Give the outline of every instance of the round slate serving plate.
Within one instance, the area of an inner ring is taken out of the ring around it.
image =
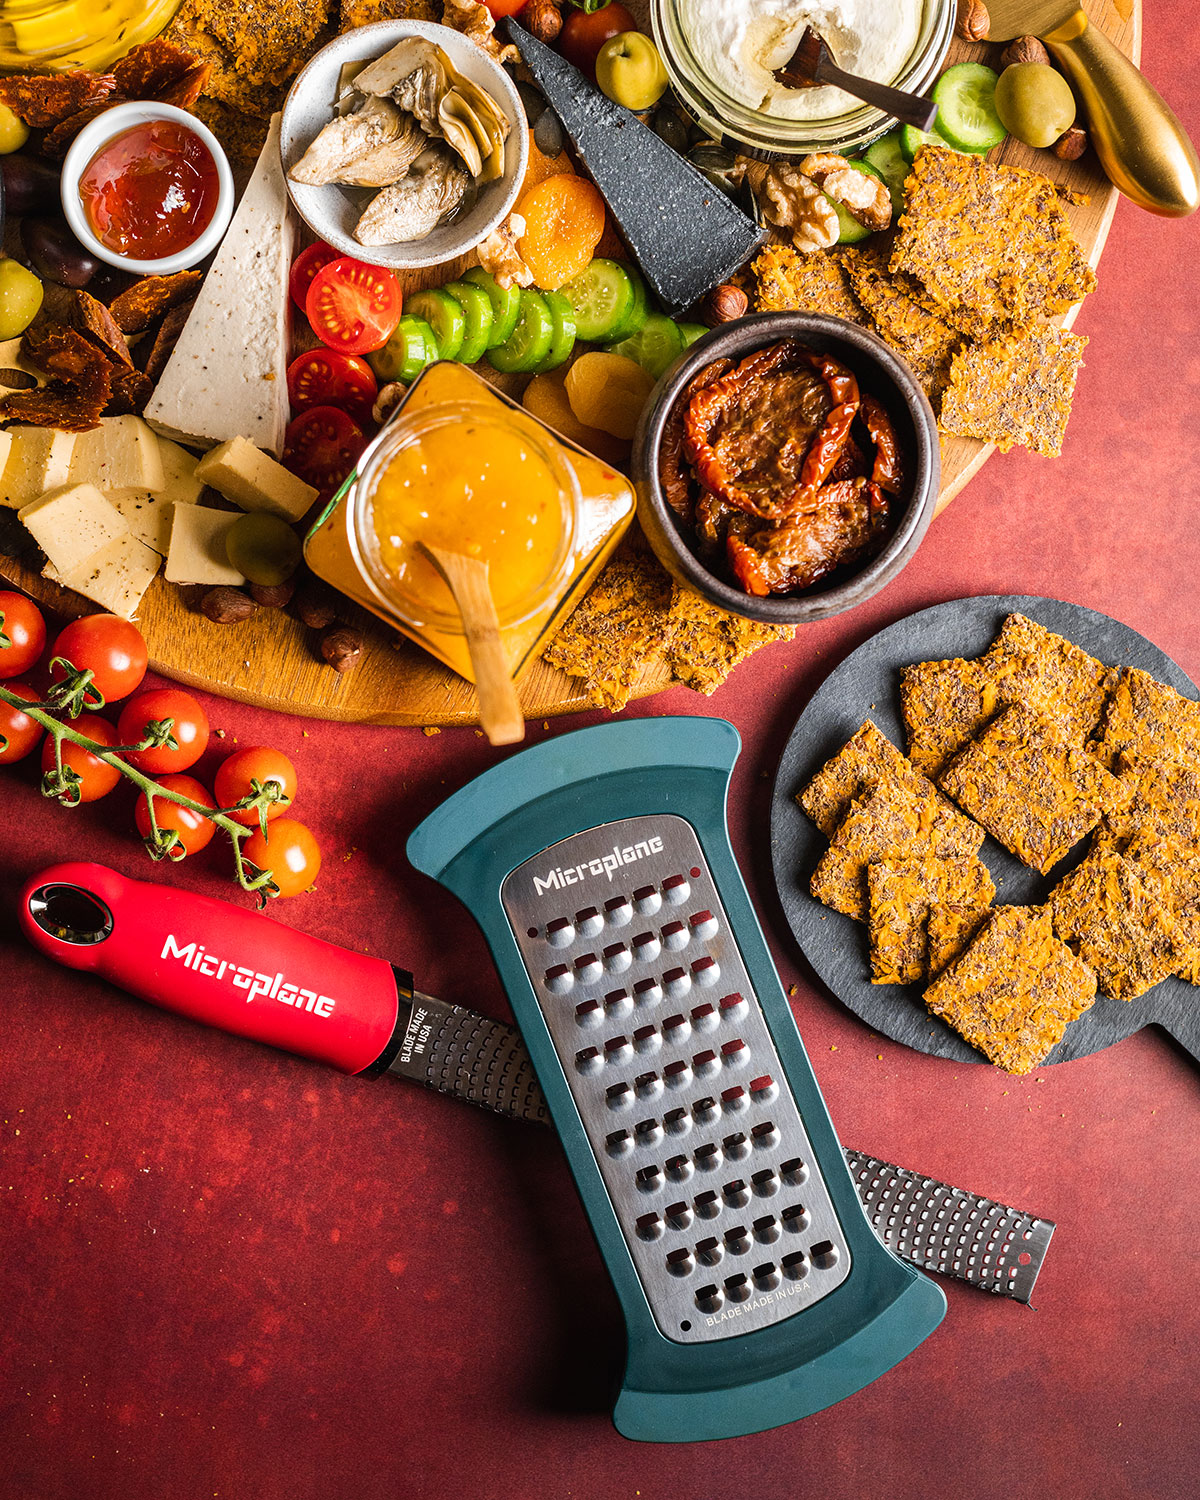
[[[1112,618],[1071,603],[1033,596],[984,596],[948,602],[911,615],[871,637],[830,674],[804,709],[787,743],[774,784],[771,817],[772,863],[786,919],[809,964],[831,992],[874,1030],[920,1051],[964,1063],[987,1061],[923,1005],[920,987],[871,984],[865,926],[818,903],[808,892],[808,879],[827,842],[794,801],[798,791],[868,718],[901,749],[906,745],[898,695],[900,668],[917,661],[980,656],[993,641],[1006,615],[1017,611],[1068,639],[1106,664],[1141,668],[1194,701],[1200,692],[1179,666],[1143,636]],[[1092,1008],[1071,1024],[1046,1063],[1068,1061],[1097,1052],[1151,1023],[1161,1025],[1200,1060],[1200,990],[1172,977],[1131,1003],[1099,996]],[[1085,856],[1087,839],[1047,877],[1033,872],[988,836],[980,852],[997,885],[997,903],[1032,904],[1043,901],[1054,884]]]

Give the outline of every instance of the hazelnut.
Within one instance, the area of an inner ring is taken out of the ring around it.
[[[277,585],[266,585],[252,584],[249,589],[250,595],[257,604],[271,608],[283,608],[292,600],[296,585],[293,579],[289,579]]]
[[[521,20],[535,38],[546,44],[550,44],[558,37],[563,25],[561,9],[556,0],[532,0],[525,10]]]
[[[738,319],[746,314],[749,304],[748,297],[744,290],[730,283],[726,283],[713,288],[704,298],[701,305],[702,318],[712,327]]]
[[[1050,65],[1049,53],[1040,40],[1034,36],[1024,35],[1011,41],[1001,54],[1000,61],[1004,68],[1023,63],[1037,63]]]
[[[224,625],[243,622],[257,612],[258,606],[250,596],[237,587],[219,586],[208,590],[201,599],[200,610],[211,622]]]
[[[363,641],[360,631],[338,623],[326,630],[320,641],[320,651],[325,661],[340,673],[348,672],[356,665],[363,652]]]
[[[987,38],[990,28],[990,17],[986,6],[982,0],[957,0],[957,14],[954,32],[959,38],[970,41],[980,41]]]
[[[1078,125],[1071,125],[1054,144],[1052,148],[1055,155],[1063,160],[1072,161],[1079,159],[1087,149],[1088,139],[1085,129]]]
[[[298,586],[294,598],[295,613],[305,625],[315,629],[325,629],[336,619],[338,604],[337,595],[330,587],[318,579],[309,577]]]

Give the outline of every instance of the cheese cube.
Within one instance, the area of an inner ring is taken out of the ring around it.
[[[99,427],[78,435],[72,456],[69,478],[75,482],[89,482],[104,490],[138,489],[156,492],[165,485],[165,476],[156,435],[140,417],[132,415],[101,419]]]
[[[228,561],[225,539],[230,528],[239,518],[237,513],[184,504],[174,506],[169,546],[164,576],[170,582],[215,585],[238,585],[246,580]]]
[[[18,515],[59,574],[65,576],[78,568],[103,546],[128,531],[128,524],[113,505],[91,484],[74,484],[53,490],[23,507]]]
[[[142,598],[161,565],[160,555],[127,532],[111,540],[80,565],[68,571],[55,570],[56,582],[74,590],[111,613],[126,619],[132,619]]]
[[[163,493],[154,494],[139,490],[108,491],[106,497],[126,520],[131,534],[165,558],[168,550],[172,526],[173,502]]]
[[[155,493],[173,503],[197,503],[204,485],[202,481],[194,478],[198,461],[197,457],[176,443],[160,437],[158,445],[164,476],[164,483]]]
[[[213,449],[200,460],[195,471],[195,477],[245,509],[267,511],[290,521],[297,521],[306,513],[318,496],[318,491],[298,478],[243,437],[236,437]]]
[[[49,428],[17,424],[7,428],[11,441],[9,452],[0,479],[0,502],[11,508],[20,508],[48,491],[61,487],[68,482],[71,459],[77,435]]]

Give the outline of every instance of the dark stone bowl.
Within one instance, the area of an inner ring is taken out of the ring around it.
[[[722,609],[762,622],[794,625],[822,619],[852,609],[878,592],[897,575],[914,554],[932,519],[940,485],[940,448],[935,416],[910,366],[878,337],[853,323],[831,316],[797,313],[775,313],[750,316],[711,331],[690,347],[663,376],[639,424],[633,443],[632,470],[638,496],[640,522],[659,560],[673,576]],[[695,541],[666,502],[659,480],[659,446],[668,414],[681,391],[703,367],[722,357],[740,358],[785,338],[795,338],[813,350],[832,354],[852,369],[862,390],[876,396],[891,414],[913,481],[910,498],[885,546],[848,577],[841,571],[824,587],[818,584],[800,594],[753,597],[710,571],[694,552]]]

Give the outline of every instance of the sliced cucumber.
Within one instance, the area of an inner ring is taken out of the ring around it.
[[[429,322],[405,313],[385,345],[367,356],[370,365],[381,382],[399,381],[407,384],[415,380],[424,368],[437,360],[440,356],[435,334]]]
[[[893,222],[904,209],[904,186],[909,170],[909,162],[903,154],[900,129],[895,129],[875,141],[864,153],[863,165],[872,167],[888,186],[893,208]]]
[[[640,331],[649,316],[650,310],[648,290],[644,279],[634,267],[625,264],[624,268],[629,276],[633,287],[633,300],[626,321],[610,331],[609,337],[610,343],[622,340]]]
[[[549,351],[536,368],[536,373],[544,373],[560,367],[571,356],[577,336],[576,314],[571,302],[561,291],[547,291],[540,293],[548,308],[554,324]]]
[[[683,340],[683,348],[687,349],[700,338],[710,331],[706,324],[691,322],[678,323],[679,330]]]
[[[473,364],[482,358],[488,347],[494,322],[493,305],[485,289],[473,284],[460,281],[448,284],[444,289],[461,307],[465,325],[464,338],[456,358],[463,364]]]
[[[461,279],[484,290],[491,300],[493,312],[493,323],[488,348],[494,348],[506,342],[516,328],[521,310],[521,289],[515,286],[501,288],[494,278],[480,265],[465,271]]]
[[[1007,134],[995,107],[995,91],[998,75],[984,64],[967,62],[952,66],[939,78],[930,96],[938,106],[937,130],[953,147],[966,152],[982,154],[1003,141]]]
[[[556,324],[543,294],[526,289],[520,291],[517,323],[510,336],[504,343],[489,350],[488,358],[493,367],[503,373],[528,373],[536,369],[550,353]]]
[[[838,244],[852,244],[859,243],[870,235],[871,231],[854,218],[840,204],[825,196],[836,212],[838,223]]]
[[[559,289],[570,303],[574,312],[577,336],[588,342],[608,342],[628,320],[634,305],[635,296],[632,278],[623,266],[611,259],[599,258],[592,261],[585,271]]]
[[[405,309],[413,316],[426,322],[433,330],[440,357],[449,360],[458,359],[465,338],[466,324],[462,307],[454,297],[443,289],[425,289],[410,294],[405,300]]]
[[[952,150],[958,150],[936,128],[929,132],[924,132],[912,126],[906,125],[900,128],[900,136],[901,152],[908,162],[912,163],[920,147],[928,143]]]
[[[651,313],[638,333],[607,347],[608,351],[632,359],[657,380],[684,348],[683,337],[678,324],[661,313]]]

